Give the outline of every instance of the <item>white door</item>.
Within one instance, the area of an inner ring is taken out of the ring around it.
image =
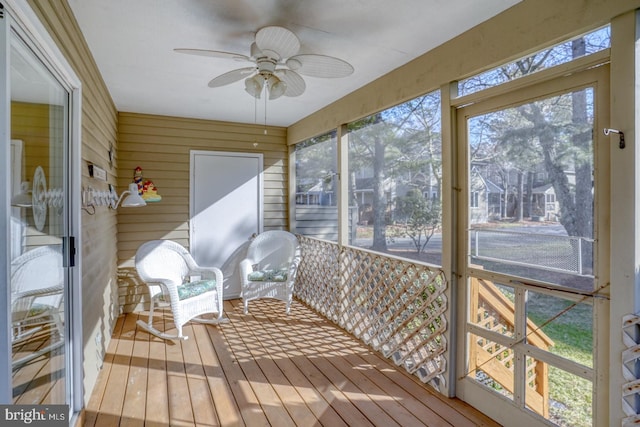
[[[244,255],[251,236],[261,232],[263,215],[262,206],[262,180],[263,158],[262,154],[203,151],[191,151],[190,168],[190,251],[199,265],[221,267],[224,277],[224,299],[236,298],[240,296],[240,284],[237,265]]]

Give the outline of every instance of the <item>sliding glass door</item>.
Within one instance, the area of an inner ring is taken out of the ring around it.
[[[73,140],[78,128],[77,102],[80,96],[57,66],[51,47],[43,46],[42,37],[34,37],[34,30],[42,30],[32,13],[20,5],[10,2],[1,12],[0,27],[2,31],[0,50],[3,65],[0,116],[3,124],[2,155],[4,162],[1,217],[5,225],[0,233],[5,244],[2,249],[3,295],[0,299],[7,321],[3,325],[0,362],[9,379],[0,389],[0,404],[27,405],[67,405],[69,413],[64,415],[64,420],[75,413],[81,400],[81,383],[78,370],[79,353],[73,344],[79,333],[72,320],[79,307],[77,286],[72,286],[79,281],[73,237],[79,229],[76,199],[72,198],[72,183],[78,178],[75,166]]]
[[[10,242],[11,272],[10,277],[12,326],[12,378],[14,403],[66,403],[67,386],[65,340],[66,311],[65,296],[68,280],[63,247],[69,229],[66,212],[68,193],[68,146],[69,94],[18,35],[12,31],[10,43],[11,133],[12,162],[11,167],[12,184]]]

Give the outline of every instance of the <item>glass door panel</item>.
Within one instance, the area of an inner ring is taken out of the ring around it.
[[[67,209],[68,168],[67,151],[68,144],[69,94],[16,33],[12,33],[10,43],[10,75],[11,101],[10,108],[11,138],[11,175],[12,179],[11,216],[11,325],[13,402],[17,404],[68,404],[67,368],[68,364],[65,343],[67,279],[67,269],[63,260],[63,243],[68,232]]]

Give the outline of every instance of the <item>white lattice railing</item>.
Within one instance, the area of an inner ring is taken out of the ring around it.
[[[334,243],[298,235],[302,249],[302,258],[296,282],[295,295],[302,301],[368,345],[425,382],[440,390],[444,386],[446,365],[445,352],[447,348],[445,311],[449,308],[445,293],[447,283],[443,272],[438,269],[350,247],[340,247]]]
[[[623,342],[626,348],[622,353],[622,366],[624,381],[622,385],[622,404],[624,412],[626,416],[622,421],[622,426],[625,427],[637,426],[640,422],[640,335],[640,316],[635,314],[623,316],[623,323],[622,328]]]

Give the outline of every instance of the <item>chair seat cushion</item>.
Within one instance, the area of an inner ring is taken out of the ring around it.
[[[54,308],[49,305],[37,303],[34,303],[31,307],[28,314],[29,317],[35,317],[41,315]]]
[[[26,320],[32,318],[41,316],[47,313],[53,309],[53,307],[49,305],[37,303],[33,303],[27,310],[12,310],[12,313],[14,321]]]
[[[284,282],[287,280],[288,272],[285,268],[280,270],[260,270],[254,271],[248,274],[248,281],[263,281]]]
[[[179,300],[182,300],[197,296],[209,291],[216,289],[216,280],[199,280],[196,281],[185,283],[177,288]]]

